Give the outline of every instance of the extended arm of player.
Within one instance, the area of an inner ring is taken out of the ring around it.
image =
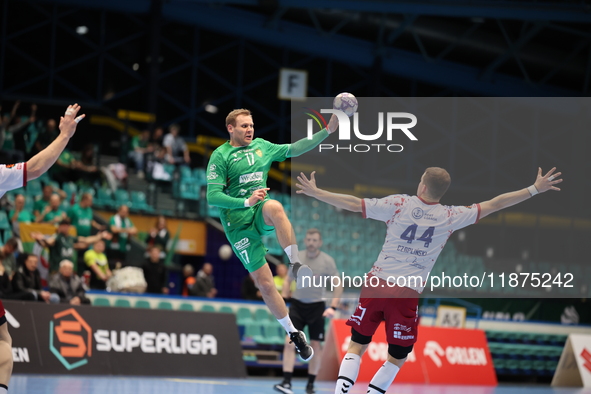
[[[288,158],[297,157],[313,149],[320,144],[323,140],[327,138],[330,134],[327,129],[322,129],[322,130],[312,135],[312,139],[303,138],[291,144],[287,156]]]
[[[326,128],[316,133],[312,137],[312,139],[304,138],[290,145],[290,148],[287,154],[287,158],[297,157],[311,150],[320,144],[324,139],[337,130],[339,125],[337,116],[333,114],[330,119],[328,124]]]
[[[538,173],[535,183],[531,186],[520,190],[502,194],[488,201],[480,203],[481,210],[480,214],[480,218],[483,218],[493,213],[508,207],[515,205],[532,197],[536,194],[551,190],[559,191],[561,190],[553,185],[562,182],[562,179],[557,179],[561,174],[561,172],[552,175],[556,168],[552,168],[546,175],[542,176],[542,171],[540,167]]]
[[[60,132],[59,136],[46,148],[34,156],[26,163],[27,179],[28,180],[36,179],[48,170],[56,161],[66,146],[69,140],[73,135],[76,129],[77,124],[85,115],[81,115],[77,119],[76,116],[80,108],[77,103],[68,107],[63,117],[61,117],[59,126]]]
[[[321,189],[316,186],[315,175],[315,170],[311,175],[309,180],[302,172],[297,178],[299,182],[295,185],[301,190],[297,190],[297,194],[304,194],[315,198],[338,208],[345,209],[354,212],[362,212],[362,201],[360,198],[350,195],[334,193]]]

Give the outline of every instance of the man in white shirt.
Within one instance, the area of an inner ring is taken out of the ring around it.
[[[448,239],[454,231],[475,223],[481,218],[526,200],[537,194],[551,190],[560,191],[555,185],[562,182],[560,171],[553,175],[555,167],[544,176],[540,167],[535,183],[527,188],[497,196],[491,200],[467,207],[442,205],[438,203],[451,184],[451,177],[445,169],[430,166],[421,177],[416,196],[402,195],[393,195],[380,199],[361,199],[353,196],[328,192],[317,187],[313,171],[309,180],[302,172],[298,178],[298,193],[310,196],[339,208],[362,213],[364,217],[382,221],[387,224],[387,235],[381,251],[368,276],[378,278],[375,284],[370,280],[362,290],[358,307],[346,324],[352,327],[352,335],[347,353],[342,361],[334,394],[348,392],[358,375],[361,358],[381,321],[385,321],[386,336],[389,344],[388,359],[374,376],[369,385],[368,394],[385,393],[393,381],[412,349],[417,337],[418,315],[418,297],[425,285],[430,271]],[[391,286],[392,278],[411,279],[405,287]]]

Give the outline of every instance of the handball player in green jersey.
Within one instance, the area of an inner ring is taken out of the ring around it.
[[[262,242],[261,236],[276,231],[277,238],[289,259],[293,275],[299,285],[304,277],[311,277],[312,271],[299,260],[297,243],[294,231],[281,203],[268,197],[266,184],[268,173],[272,163],[298,156],[313,149],[338,128],[338,118],[333,114],[327,127],[314,134],[311,139],[304,138],[292,144],[275,144],[260,138],[254,139],[254,124],[250,110],[239,109],[231,111],[226,118],[226,126],[231,139],[219,147],[212,153],[207,170],[208,189],[207,196],[209,205],[220,207],[220,219],[232,248],[252,277],[269,309],[285,329],[302,359],[306,361],[312,358],[314,353],[304,333],[295,328],[289,317],[285,302],[275,287],[273,276],[265,257],[267,251]]]

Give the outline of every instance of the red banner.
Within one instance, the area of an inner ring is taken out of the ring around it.
[[[489,351],[485,334],[483,330],[475,330],[420,326],[418,340],[403,367],[396,378],[395,383],[418,383],[449,384],[482,385],[495,386],[497,381],[492,359]],[[351,328],[345,325],[346,320],[333,320],[329,331],[321,369],[319,379],[336,381],[340,362],[346,353],[351,336]],[[376,332],[371,343],[363,357],[360,371],[357,381],[362,382],[369,382],[375,373],[387,359],[388,349],[383,322]]]

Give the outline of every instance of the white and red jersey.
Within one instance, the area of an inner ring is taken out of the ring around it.
[[[362,212],[364,217],[382,221],[387,224],[387,232],[384,244],[377,260],[372,267],[371,273],[380,278],[392,282],[401,276],[407,279],[406,286],[421,293],[426,283],[428,276],[451,234],[457,230],[477,222],[480,216],[480,204],[469,206],[447,206],[436,203],[427,203],[417,196],[401,195],[393,195],[378,199],[362,199]],[[412,277],[421,277],[421,281],[409,279]],[[401,278],[397,283],[403,283]]]
[[[27,180],[26,173],[26,162],[21,163],[6,165],[0,165],[0,197],[2,197],[7,191],[15,189],[26,186]]]

